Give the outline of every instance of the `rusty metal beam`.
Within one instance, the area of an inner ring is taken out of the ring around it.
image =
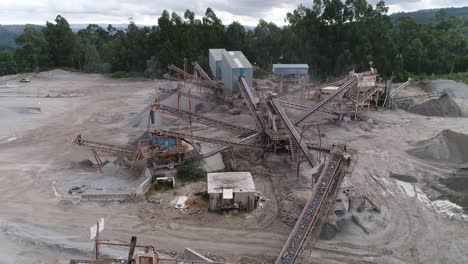
[[[357,84],[358,78],[354,76],[354,77],[345,82],[344,84],[340,86],[340,88],[328,97],[322,100],[316,105],[314,106],[294,122],[295,125],[297,125],[308,117],[315,112],[323,107],[328,103],[334,98],[342,92],[352,87]]]
[[[311,167],[315,167],[317,165],[317,161],[315,159],[311,154],[307,146],[303,140],[301,140],[301,137],[298,132],[296,128],[292,123],[277,99],[276,98],[272,98],[271,100],[271,104],[274,108],[275,111],[285,124],[292,138],[299,147],[309,163]]]
[[[150,132],[154,135],[172,137],[184,139],[190,139],[199,141],[212,143],[220,145],[225,145],[235,147],[243,147],[257,149],[263,149],[263,146],[259,145],[255,145],[243,143],[233,142],[229,141],[210,138],[209,138],[182,133],[169,131],[161,130],[155,130],[154,132]]]
[[[180,110],[164,105],[159,104],[155,104],[154,107],[155,110],[160,112],[181,118],[198,122],[205,125],[213,127],[217,127],[238,133],[252,134],[257,132],[257,131],[247,128],[237,126],[230,123],[223,122],[215,119],[210,118],[200,115],[185,111]]]

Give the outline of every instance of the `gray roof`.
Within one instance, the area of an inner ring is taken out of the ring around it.
[[[298,69],[296,68],[304,69],[309,69],[309,66],[306,64],[273,64],[273,69],[278,68]]]
[[[223,56],[227,58],[226,59],[231,68],[252,68],[252,66],[250,63],[241,51],[223,51]]]
[[[240,192],[255,192],[255,186],[250,172],[227,172],[223,173],[208,173],[207,176],[208,193],[222,193],[224,189],[233,189],[233,193]]]
[[[227,50],[223,49],[209,49],[209,52],[213,57],[216,61],[221,61],[222,59],[222,53]]]

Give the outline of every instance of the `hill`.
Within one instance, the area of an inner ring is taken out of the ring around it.
[[[32,25],[26,24],[28,25],[0,25],[0,50],[5,49],[15,49],[17,46],[15,42],[16,37],[23,32],[23,31],[26,26],[30,26],[34,27],[38,30],[42,28],[42,26],[36,25]]]
[[[409,16],[414,17],[417,22],[424,23],[429,23],[434,24],[437,22],[436,17],[436,13],[441,9],[427,9],[425,10],[420,10],[412,12],[402,12],[391,14],[390,17],[393,22],[396,21],[402,17]],[[447,13],[447,17],[453,16],[457,17],[463,20],[468,20],[468,5],[467,7],[453,8],[443,8]]]

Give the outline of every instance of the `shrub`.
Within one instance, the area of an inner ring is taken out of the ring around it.
[[[185,181],[189,181],[196,180],[201,178],[206,177],[206,172],[203,167],[203,158],[197,153],[192,153],[184,158],[184,160],[177,166],[177,170],[176,174],[178,178]]]

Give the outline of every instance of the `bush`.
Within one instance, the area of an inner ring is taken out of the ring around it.
[[[112,73],[110,76],[113,78],[125,78],[140,77],[144,77],[144,74],[140,72],[130,72],[119,71]]]
[[[184,158],[184,160],[177,166],[177,170],[176,174],[179,179],[186,181],[191,181],[206,177],[206,172],[203,168],[203,158],[197,153],[192,153]]]
[[[264,69],[260,68],[256,68],[253,73],[253,77],[257,79],[262,79],[267,77],[270,73],[270,72]]]

